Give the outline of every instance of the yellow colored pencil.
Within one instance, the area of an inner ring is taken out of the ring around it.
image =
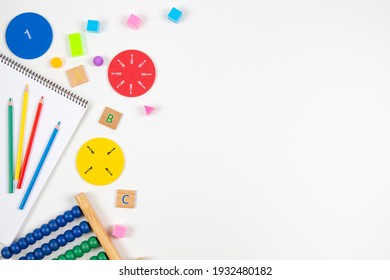
[[[20,125],[19,138],[17,156],[17,158],[15,170],[15,180],[19,180],[21,167],[23,151],[24,137],[25,128],[27,112],[28,100],[28,91],[29,89],[28,85],[26,85],[24,93],[22,108],[22,112]]]

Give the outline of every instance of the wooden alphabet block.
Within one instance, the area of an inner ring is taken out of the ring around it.
[[[81,65],[74,68],[72,68],[66,71],[71,87],[74,87],[82,84],[88,82],[88,78],[87,76],[84,68],[83,65]]]
[[[130,190],[117,190],[116,207],[121,208],[134,208],[135,206],[135,199],[136,191]]]
[[[107,106],[104,110],[99,122],[100,123],[106,126],[115,130],[116,129],[121,118],[123,114],[108,107]]]

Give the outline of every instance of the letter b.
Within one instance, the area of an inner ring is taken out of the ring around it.
[[[114,118],[114,115],[110,114],[108,114],[106,120],[107,123],[112,123]]]

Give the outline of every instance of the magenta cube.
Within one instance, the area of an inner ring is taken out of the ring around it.
[[[112,232],[112,236],[119,238],[121,238],[125,236],[126,234],[126,229],[127,231],[126,227],[124,227],[120,225],[115,225]]]
[[[136,30],[136,28],[137,30],[142,21],[139,17],[133,14],[131,14],[128,19],[127,21],[127,25]]]

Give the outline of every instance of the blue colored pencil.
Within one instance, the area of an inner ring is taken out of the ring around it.
[[[44,163],[51,148],[58,131],[60,127],[60,122],[58,122],[58,123],[54,129],[52,134],[46,147],[37,167],[32,178],[20,205],[18,209],[23,210],[31,192],[33,188],[41,170]]]

